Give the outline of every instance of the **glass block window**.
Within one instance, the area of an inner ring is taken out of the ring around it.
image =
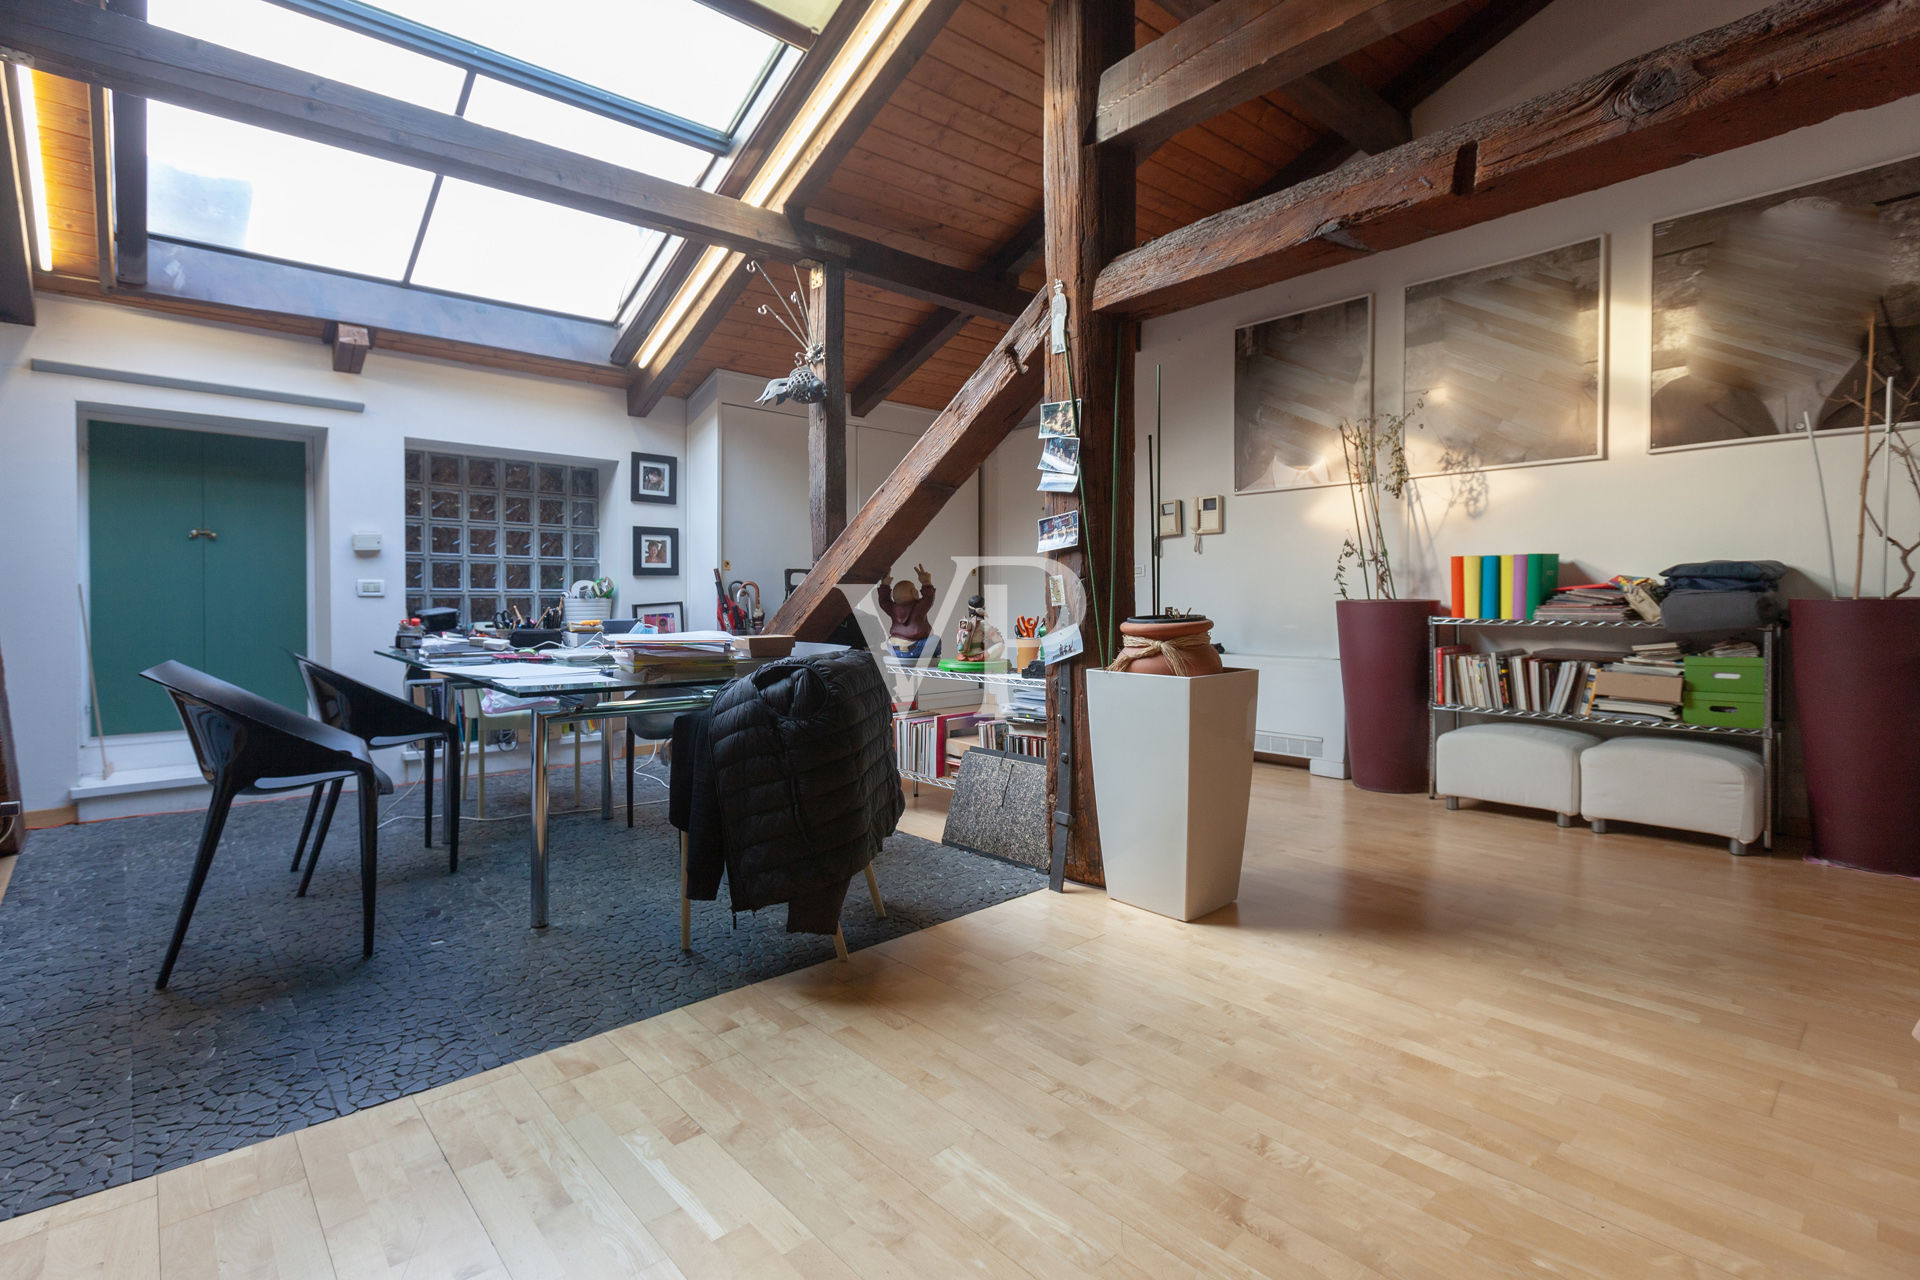
[[[426,607],[456,607],[463,622],[490,620],[500,611],[516,609],[531,622],[545,609],[559,603],[571,582],[599,576],[598,541],[600,477],[596,467],[444,453],[432,450],[409,450],[405,456],[406,605],[410,614]]]

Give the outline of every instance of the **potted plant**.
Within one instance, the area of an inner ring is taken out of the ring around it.
[[[1404,432],[1418,402],[1409,412],[1339,424],[1354,526],[1336,562],[1336,616],[1343,691],[1346,709],[1349,766],[1355,786],[1381,792],[1419,792],[1427,787],[1427,619],[1440,609],[1437,599],[1397,599],[1382,510],[1384,502],[1401,500],[1409,481]],[[1360,596],[1355,598],[1348,574],[1357,576]]]
[[[1836,580],[1834,600],[1794,599],[1790,604],[1792,665],[1816,857],[1839,865],[1920,877],[1920,645],[1920,600],[1913,593],[1920,531],[1907,541],[1891,532],[1890,492],[1895,474],[1920,499],[1920,463],[1915,444],[1892,429],[1912,403],[1915,384],[1908,384],[1902,397],[1888,377],[1882,381],[1882,413],[1876,442],[1871,392],[1860,401],[1864,424],[1854,571],[1851,598],[1839,598],[1844,585]],[[1885,563],[1879,598],[1862,594],[1868,559],[1868,527],[1873,529]],[[1878,487],[1870,483],[1876,458],[1883,469]],[[1818,455],[1809,419],[1806,424],[1818,474]],[[1873,339],[1869,336],[1866,369],[1873,370]],[[1876,487],[1881,510],[1873,510]]]

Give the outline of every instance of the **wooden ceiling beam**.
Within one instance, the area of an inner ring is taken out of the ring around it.
[[[38,143],[22,136],[12,67],[0,62],[0,143],[5,143],[0,149],[0,323],[34,325],[36,318],[34,295],[34,252],[29,230],[30,198],[24,166],[24,147]]]
[[[1091,135],[1093,141],[1145,149],[1246,101],[1298,81],[1360,49],[1449,7],[1456,0],[1221,0],[1110,67],[1101,75],[1099,99]]]
[[[1115,258],[1100,274],[1094,295],[1097,309],[1141,316],[1165,314],[1609,185],[1920,92],[1920,0],[1786,0],[1767,9],[1630,61],[1578,84],[1368,159],[1312,181],[1197,222]]]
[[[1323,126],[1334,131],[1360,151],[1374,153],[1411,141],[1411,126],[1405,109],[1396,106],[1336,61],[1281,87],[1282,92]],[[1178,22],[1188,21],[1214,6],[1219,0],[1157,0],[1161,8]]]
[[[767,624],[769,633],[792,634],[804,640],[822,640],[848,612],[841,583],[876,583],[1007,435],[1038,402],[1042,383],[1041,347],[1046,335],[1048,311],[1043,294],[1037,295],[989,355],[837,537]]]
[[[112,102],[112,130],[113,252],[116,285],[139,287],[146,285],[148,230],[147,112],[145,98],[129,94],[114,94]],[[107,0],[107,9],[135,20],[146,21],[148,0]]]
[[[521,195],[782,262],[829,261],[844,264],[862,280],[919,298],[935,297],[959,310],[1010,318],[1020,302],[999,286],[942,264],[816,227],[798,226],[781,212],[624,168],[319,77],[70,0],[0,0],[0,28],[7,46],[32,56],[39,69],[458,178]]]
[[[1382,99],[1410,120],[1412,111],[1545,8],[1553,0],[1497,0],[1442,39],[1429,54],[1381,90]],[[1343,136],[1329,135],[1318,140],[1280,169],[1249,198],[1258,199],[1314,178],[1340,165],[1363,149]],[[1207,4],[1212,0],[1188,0]]]
[[[936,310],[874,368],[852,393],[851,411],[855,417],[865,417],[917,371],[936,352],[966,327],[972,317],[948,307]],[[1044,249],[1044,215],[1038,215],[1006,242],[980,270],[982,276],[1014,282],[1040,257]]]
[[[328,321],[323,331],[322,340],[331,347],[333,371],[358,375],[363,370],[367,355],[372,346],[371,334],[367,326]]]

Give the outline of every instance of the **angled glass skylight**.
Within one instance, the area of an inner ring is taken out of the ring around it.
[[[712,187],[725,170],[743,124],[756,118],[798,57],[778,41],[693,0],[569,0],[532,16],[523,0],[151,0],[148,20],[217,45],[674,182]],[[149,224],[153,235],[607,322],[634,307],[636,283],[657,278],[662,248],[675,242],[657,232],[154,101],[148,126]]]
[[[527,0],[378,0],[367,5],[728,134],[781,46],[777,41],[693,0],[572,0],[531,10]]]

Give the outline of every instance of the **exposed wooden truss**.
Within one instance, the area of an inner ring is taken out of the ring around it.
[[[1222,0],[1107,68],[1101,75],[1099,105],[1091,135],[1096,142],[1140,148],[1151,146],[1249,99],[1299,81],[1380,38],[1441,11],[1455,0]]]
[[[1099,275],[1095,307],[1140,316],[1157,315],[1293,277],[1743,145],[1920,91],[1920,0],[1788,0],[1756,14],[1622,64],[1580,84],[1367,159],[1327,176],[1205,219],[1115,258]]]
[[[967,480],[972,477],[1014,426],[1039,402],[1042,385],[1040,347],[1045,338],[1047,313],[1043,296],[1036,296],[987,359],[859,510],[769,622],[767,630],[811,640],[824,639],[849,611],[840,584],[875,584]]]
[[[1002,285],[941,263],[853,237],[796,224],[778,211],[644,174],[299,71],[70,0],[0,0],[0,23],[8,46],[34,57],[37,66],[70,77],[463,179],[560,205],[784,262],[819,260],[843,264],[853,278],[976,314],[1006,319],[1018,311],[1019,297]]]
[[[1133,49],[1134,15],[1131,0],[1054,0],[1048,11],[1043,113],[1045,273],[1057,305],[1064,305],[1064,344],[1051,344],[1046,355],[1045,395],[1048,401],[1078,401],[1080,492],[1044,495],[1048,515],[1078,512],[1078,545],[1053,553],[1060,573],[1079,579],[1087,605],[1075,618],[1050,609],[1049,627],[1078,623],[1086,656],[1073,662],[1068,678],[1072,705],[1066,718],[1059,714],[1059,686],[1049,682],[1049,725],[1070,724],[1065,744],[1048,752],[1048,813],[1071,812],[1064,862],[1066,875],[1080,882],[1104,884],[1085,692],[1085,670],[1109,662],[1119,649],[1119,622],[1133,612],[1134,325],[1095,313],[1090,302],[1099,268],[1135,241],[1135,157],[1123,146],[1090,144],[1106,71]]]
[[[897,17],[882,44],[873,51],[858,82],[843,95],[832,117],[817,131],[809,149],[777,191],[772,204],[798,217],[861,137],[960,4],[962,0],[913,0],[914,10]],[[703,281],[688,283],[696,292],[678,318],[675,332],[636,373],[628,394],[629,413],[643,417],[665,396],[689,361],[745,290],[743,259],[731,256]],[[989,289],[1005,282],[982,273],[972,278]],[[949,305],[950,310],[970,315],[986,314],[974,308]],[[941,300],[923,292],[912,296],[939,304]],[[628,355],[627,334],[615,356]],[[630,349],[639,351],[642,337],[634,335]],[[661,323],[663,316],[656,313],[649,323]]]

